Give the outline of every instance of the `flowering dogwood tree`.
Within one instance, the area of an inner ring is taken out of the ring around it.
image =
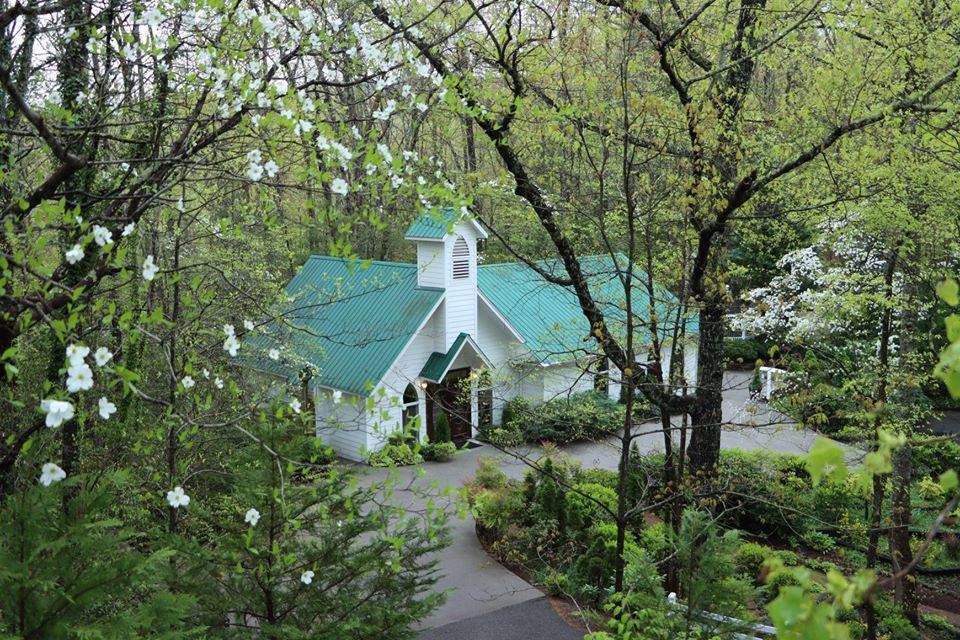
[[[198,562],[225,566],[231,535],[242,548],[243,533],[208,516],[225,511],[255,532],[276,521],[266,503],[233,505],[231,498],[265,468],[282,471],[270,479],[268,494],[284,509],[314,510],[311,519],[321,531],[333,518],[321,505],[348,491],[348,477],[331,469],[326,492],[294,492],[291,477],[327,477],[331,454],[302,456],[289,448],[309,423],[292,389],[284,389],[266,428],[251,410],[276,396],[276,382],[265,388],[233,359],[248,356],[293,360],[299,355],[272,346],[261,354],[248,338],[284,326],[282,286],[305,251],[316,250],[355,259],[351,229],[385,229],[387,217],[464,204],[437,159],[418,155],[404,132],[446,94],[435,75],[418,71],[410,47],[383,42],[383,26],[351,3],[173,0],[146,2],[68,0],[11,4],[0,12],[0,209],[4,224],[0,237],[0,402],[0,503],[5,533],[35,517],[52,525],[0,541],[3,564],[0,631],[26,637],[63,637],[71,627],[102,631],[115,623],[96,614],[104,601],[129,622],[125,637],[194,632],[205,624],[228,636],[234,627],[217,627],[243,605],[194,597],[217,592],[220,575],[198,574]],[[309,634],[326,620],[350,616],[358,601],[399,612],[388,624],[349,623],[361,637],[399,637],[437,601],[419,598],[431,582],[429,564],[417,560],[439,540],[440,514],[431,513],[402,527],[410,554],[388,589],[344,591],[323,605],[325,618],[303,615],[270,637]],[[358,531],[392,531],[394,512],[374,514],[363,504],[384,488],[377,484],[340,510]],[[345,546],[310,561],[317,575],[330,575],[332,565],[350,566],[364,585],[371,552]],[[141,590],[165,600],[163,624],[135,612],[157,606]],[[299,601],[319,611],[323,589],[300,591]],[[295,515],[288,515],[289,553],[300,553]],[[295,582],[306,573],[295,561],[286,570]],[[143,554],[127,560],[120,547],[136,546]],[[242,466],[252,448],[265,459]],[[13,550],[33,549],[27,560]],[[77,552],[49,553],[72,545]],[[283,498],[300,495],[295,507]]]

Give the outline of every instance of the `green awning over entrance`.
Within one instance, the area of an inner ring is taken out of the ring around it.
[[[461,332],[446,353],[434,352],[431,354],[420,373],[420,377],[432,382],[439,383],[442,379],[462,349],[465,344],[469,342],[471,346],[481,359],[485,361],[489,365],[486,358],[470,336],[466,333]]]

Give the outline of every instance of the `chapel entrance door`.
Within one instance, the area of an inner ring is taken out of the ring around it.
[[[468,379],[470,372],[469,368],[449,370],[440,384],[431,384],[428,390],[428,417],[430,428],[428,432],[431,438],[434,437],[434,428],[436,417],[439,411],[443,411],[448,417],[452,441],[458,446],[462,446],[472,435],[470,389]]]

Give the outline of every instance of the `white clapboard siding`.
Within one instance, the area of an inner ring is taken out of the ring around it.
[[[419,386],[419,374],[432,352],[441,350],[444,336],[442,328],[443,315],[439,308],[427,321],[386,373],[375,392],[378,407],[369,415],[370,449],[375,450],[381,446],[389,435],[402,427],[403,422],[402,403],[403,393],[411,383],[417,391],[420,402],[419,415],[423,417],[425,410],[423,390]]]
[[[446,293],[444,302],[445,312],[445,334],[444,349],[449,349],[460,333],[467,333],[476,340],[477,332],[477,288],[476,245],[477,235],[472,225],[459,224],[454,227],[454,233],[446,237],[447,253],[449,257],[446,275]]]
[[[338,455],[351,460],[358,461],[362,459],[363,453],[368,447],[368,422],[365,399],[346,393],[341,395],[339,401],[335,400],[330,390],[316,390],[314,395],[317,437],[336,451]]]
[[[444,288],[446,284],[446,246],[444,241],[417,241],[418,285],[426,287]]]
[[[577,393],[588,391],[594,389],[594,377],[590,363],[579,363],[574,362],[556,365],[545,368],[542,375],[543,381],[543,394],[542,399],[546,401],[556,398],[565,398]]]

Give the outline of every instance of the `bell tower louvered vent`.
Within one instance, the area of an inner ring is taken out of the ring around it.
[[[454,280],[465,279],[470,278],[470,250],[467,242],[462,236],[458,236],[455,242],[452,253],[452,276]]]

